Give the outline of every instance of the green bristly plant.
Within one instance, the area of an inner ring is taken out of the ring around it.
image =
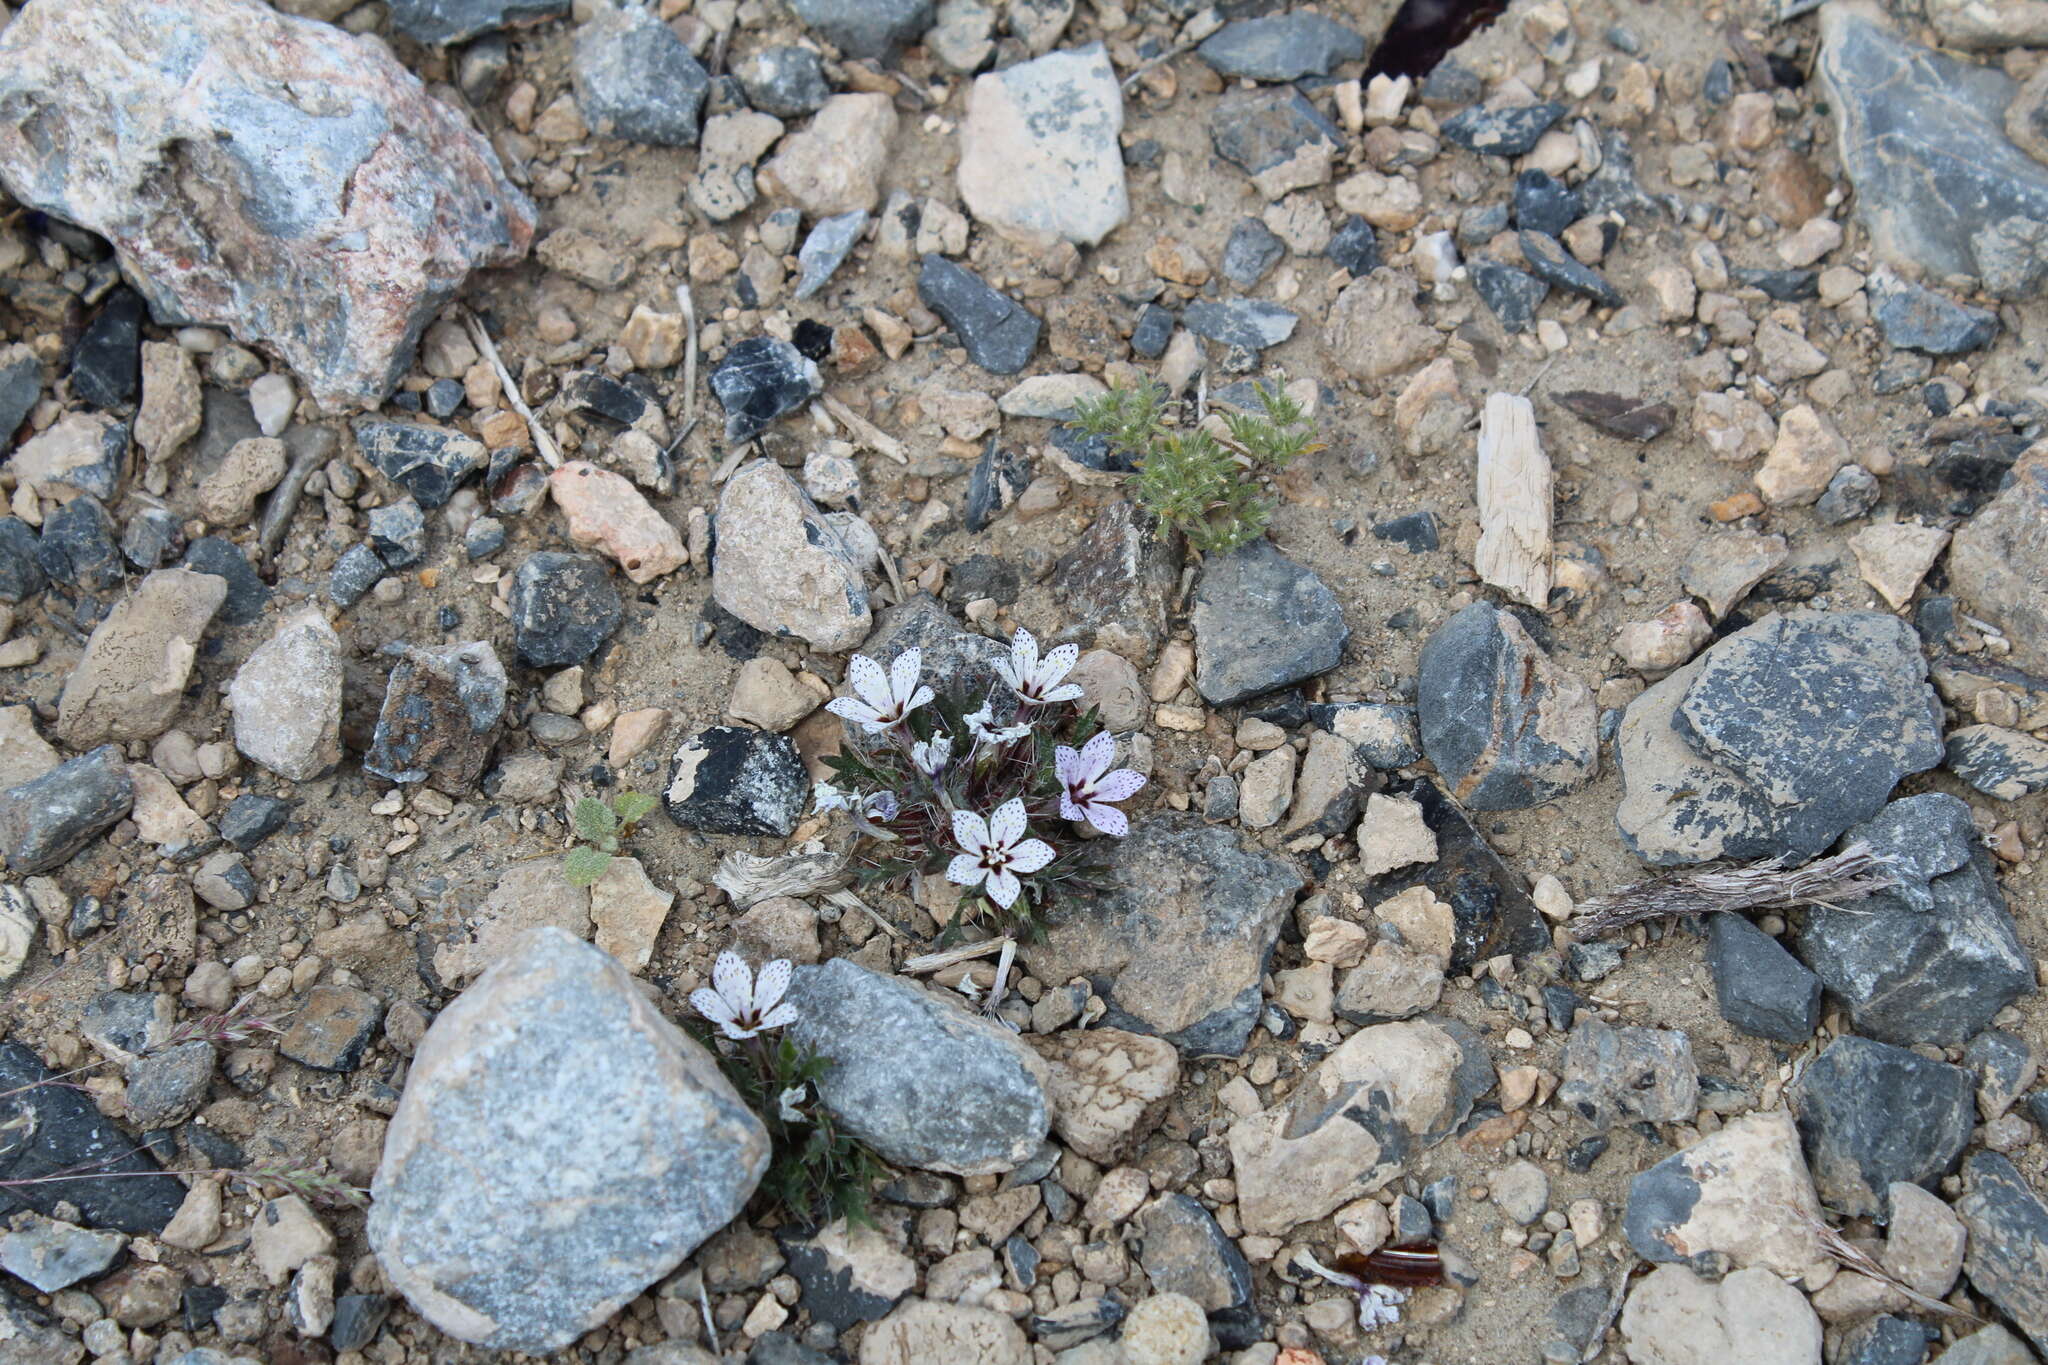
[[[1165,390],[1150,382],[1131,388],[1118,388],[1075,404],[1075,425],[1089,434],[1102,437],[1136,466],[1135,499],[1163,528],[1180,533],[1194,549],[1205,554],[1229,551],[1263,534],[1275,506],[1264,490],[1266,480],[1300,456],[1323,448],[1300,403],[1261,384],[1255,385],[1263,411],[1222,413],[1228,437],[1224,440],[1203,427],[1178,428],[1167,425]]]
[[[572,830],[581,842],[565,855],[563,869],[564,878],[573,885],[587,887],[600,879],[626,839],[630,838],[637,823],[653,811],[659,802],[654,796],[625,790],[608,802],[595,796],[585,796],[571,810]]]

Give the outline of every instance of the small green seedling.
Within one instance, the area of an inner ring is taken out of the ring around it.
[[[1202,427],[1172,428],[1165,421],[1166,395],[1160,387],[1149,383],[1133,388],[1116,388],[1096,398],[1077,401],[1075,424],[1088,433],[1103,437],[1136,465],[1135,500],[1164,527],[1181,533],[1201,553],[1226,552],[1262,535],[1271,518],[1274,503],[1262,493],[1262,481],[1300,456],[1324,448],[1299,402],[1256,384],[1263,412],[1223,414],[1227,440]]]
[[[564,878],[574,886],[590,886],[600,879],[626,839],[630,838],[637,823],[653,811],[658,804],[657,797],[625,790],[608,802],[598,797],[586,796],[577,802],[571,812],[572,829],[581,842],[564,856]]]

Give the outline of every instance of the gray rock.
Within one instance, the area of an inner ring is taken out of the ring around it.
[[[1055,597],[1075,623],[1094,628],[1096,645],[1114,649],[1137,662],[1150,657],[1164,636],[1170,599],[1178,586],[1180,567],[1176,545],[1152,531],[1144,515],[1129,501],[1119,501],[1104,509],[1056,564],[1050,582]]]
[[[353,545],[339,557],[330,573],[326,589],[327,596],[337,606],[345,610],[359,603],[387,574],[388,570],[381,556],[368,544]]]
[[[2038,1359],[2012,1333],[2002,1326],[1994,1324],[1983,1328],[1955,1342],[1939,1358],[1940,1365],[2037,1365]]]
[[[971,361],[994,374],[1007,375],[1021,371],[1030,360],[1044,327],[1040,319],[1015,301],[991,288],[981,277],[935,253],[922,257],[918,286],[919,298],[945,321],[958,336]]]
[[[637,5],[605,6],[577,29],[572,69],[578,107],[593,132],[637,142],[667,146],[688,146],[697,142],[700,114],[711,79],[677,34],[650,9]]]
[[[124,755],[117,745],[104,745],[61,764],[37,778],[0,793],[0,850],[9,871],[19,874],[43,873],[60,866],[129,812],[135,799]]]
[[[0,602],[17,604],[41,592],[48,580],[39,560],[39,539],[35,531],[19,519],[11,517],[0,518]]]
[[[438,1015],[418,1047],[374,1183],[368,1238],[388,1279],[430,1323],[463,1341],[539,1354],[566,1346],[661,1278],[743,1208],[769,1163],[768,1135],[702,1047],[664,1020],[617,961],[559,929],[536,929]]]
[[[360,1351],[374,1339],[389,1313],[391,1300],[381,1293],[342,1294],[335,1299],[333,1320],[328,1333],[329,1342],[337,1352]]]
[[[603,562],[592,556],[546,551],[530,554],[515,573],[510,602],[519,661],[535,668],[551,668],[580,663],[591,657],[619,626],[624,606]]]
[[[1189,305],[1183,312],[1181,322],[1190,332],[1224,345],[1258,351],[1281,343],[1291,337],[1299,318],[1291,310],[1266,300],[1238,298],[1218,301],[1204,300]]]
[[[794,16],[850,56],[888,58],[900,47],[915,42],[933,22],[935,10],[933,0],[790,0],[789,7]]]
[[[343,1074],[358,1069],[384,1016],[383,1004],[374,994],[356,987],[323,982],[310,990],[278,1044],[279,1054],[312,1069]]]
[[[2048,1252],[2048,1207],[2006,1157],[1992,1152],[1977,1152],[1966,1162],[1963,1173],[1967,1191],[1954,1207],[1969,1232],[1963,1268],[1975,1290],[1995,1304],[2023,1331],[2038,1351],[2048,1351],[2048,1279],[2040,1271]]]
[[[20,15],[0,39],[0,102],[10,110],[0,142],[0,175],[20,202],[104,236],[118,250],[123,272],[159,318],[220,325],[277,350],[323,407],[374,406],[404,375],[419,335],[474,268],[510,265],[524,256],[534,229],[533,205],[507,178],[492,146],[464,114],[434,98],[391,52],[329,26],[234,0],[205,0],[139,9],[118,0],[81,0]],[[322,91],[310,104],[279,97],[277,91],[304,86]],[[45,124],[69,130],[61,140],[30,137],[27,130]],[[202,98],[191,96],[192,72],[211,72]]]
[[[1850,463],[1835,473],[1815,507],[1816,516],[1826,525],[1840,525],[1865,515],[1876,506],[1882,495],[1882,489],[1876,477],[1860,465]]]
[[[1723,1017],[1746,1033],[1798,1045],[1810,1039],[1819,1023],[1822,991],[1820,979],[1799,962],[1782,944],[1740,914],[1726,913],[1709,916],[1707,961],[1713,973],[1718,1006]]]
[[[1988,310],[1967,306],[1939,292],[1897,278],[1888,270],[1879,270],[1865,284],[1872,301],[1872,313],[1889,345],[1940,356],[1972,351],[1989,344],[1998,331],[1998,316]]]
[[[1377,237],[1371,224],[1359,214],[1348,214],[1332,234],[1324,254],[1335,264],[1350,273],[1354,279],[1364,279],[1383,264]]]
[[[1376,904],[1412,886],[1425,886],[1452,909],[1454,928],[1450,974],[1470,973],[1476,964],[1506,952],[1519,959],[1550,946],[1548,925],[1533,903],[1522,875],[1495,853],[1460,804],[1448,796],[1438,782],[1426,775],[1392,788],[1390,794],[1415,800],[1422,808],[1424,822],[1437,843],[1436,861],[1392,870],[1368,884],[1368,901]]]
[[[1551,286],[1587,297],[1603,307],[1621,308],[1627,300],[1599,272],[1573,258],[1556,239],[1544,233],[1523,228],[1518,234],[1518,240],[1531,272],[1540,280]]]
[[[1532,274],[1479,256],[1467,262],[1468,273],[1475,291],[1497,318],[1505,331],[1511,334],[1526,332],[1535,326],[1537,309],[1547,296],[1551,286]]]
[[[40,361],[25,344],[18,343],[0,348],[0,450],[8,447],[14,434],[40,399],[42,390]]]
[[[1422,757],[1415,707],[1388,703],[1318,704],[1310,709],[1316,724],[1354,745],[1354,750],[1374,768],[1387,772],[1414,764]]]
[[[793,296],[797,300],[804,300],[815,294],[828,281],[850,253],[866,227],[870,215],[864,210],[856,210],[826,218],[816,223],[799,251],[801,276]]]
[[[531,24],[569,13],[571,0],[387,0],[393,25],[404,35],[424,44],[446,44],[458,42],[503,28]]]
[[[371,547],[388,569],[402,569],[417,563],[425,556],[427,532],[423,513],[418,503],[409,497],[373,509],[367,517],[367,531]]]
[[[1223,706],[1298,683],[1337,667],[1350,632],[1335,595],[1313,572],[1287,558],[1268,541],[1260,539],[1206,560],[1192,613],[1197,659],[1195,687],[1212,706]]]
[[[1617,749],[1626,792],[1616,819],[1626,842],[1646,862],[1669,865],[1722,858],[1811,857],[1829,846],[1848,826],[1875,815],[1902,776],[1925,770],[1941,761],[1939,707],[1912,629],[1895,617],[1878,613],[1801,611],[1767,617],[1720,642],[1629,704]]]
[[[1988,724],[1963,727],[1949,733],[1946,742],[1946,767],[1976,789],[2001,800],[2016,800],[2048,788],[2048,743],[2020,731]]]
[[[1143,1244],[1139,1259],[1156,1293],[1182,1294],[1204,1309],[1218,1344],[1229,1350],[1250,1347],[1263,1333],[1263,1322],[1254,1301],[1252,1277],[1245,1256],[1200,1203],[1186,1194],[1166,1193],[1142,1208],[1134,1220]]]
[[[1099,242],[1128,219],[1130,207],[1121,137],[1124,122],[1124,98],[1118,74],[1101,43],[1090,43],[1008,65],[974,80],[959,134],[960,155],[957,182],[961,200],[976,221],[1015,241],[1042,246],[1061,239],[1087,247]]]
[[[1476,810],[1524,809],[1562,796],[1590,780],[1598,768],[1598,719],[1590,688],[1555,666],[1513,612],[1479,601],[1451,616],[1424,644],[1417,667],[1417,714],[1423,748],[1457,800]]]
[[[1997,496],[1956,531],[1946,560],[1954,593],[1972,605],[1977,614],[2002,626],[2013,645],[2008,663],[2032,673],[2048,675],[2048,583],[2034,568],[2048,552],[2048,452],[2029,451],[2015,461]]]
[[[717,604],[757,630],[784,637],[797,637],[822,650],[837,651],[854,647],[867,635],[873,621],[868,594],[853,551],[789,475],[771,460],[757,460],[744,465],[727,483],[718,503],[711,587]]]
[[[716,833],[750,835],[789,835],[801,818],[809,792],[808,778],[794,743],[787,736],[737,726],[718,726],[685,738],[675,753],[662,797],[669,817],[682,827]]]
[[[96,1231],[31,1213],[0,1237],[0,1267],[45,1294],[52,1294],[85,1280],[95,1278],[110,1269],[125,1249],[127,1238],[119,1232]]]
[[[122,530],[121,550],[130,563],[145,572],[166,566],[177,558],[184,546],[182,523],[175,513],[166,508],[144,508],[129,517]]]
[[[1819,1195],[1830,1206],[1852,1216],[1886,1217],[1889,1209],[1888,1188],[1894,1181],[1912,1182],[1933,1190],[1942,1176],[1953,1172],[1975,1125],[1974,1087],[1968,1072],[1891,1045],[1848,1034],[1836,1040],[1806,1067],[1791,1089],[1790,1100]]]
[[[2003,128],[2017,85],[2001,71],[1934,52],[1905,40],[1863,12],[1836,6],[1822,14],[1818,74],[1836,118],[1842,162],[1856,190],[1855,205],[1881,258],[1937,277],[1975,276],[1996,296],[2011,298],[2033,293],[2048,270],[2048,169],[2010,143]]]
[[[217,619],[223,623],[239,625],[258,620],[270,598],[270,589],[248,560],[241,547],[219,536],[205,536],[193,541],[186,550],[181,563],[183,568],[221,578],[228,586]]]
[[[823,382],[817,364],[788,342],[772,336],[751,337],[733,345],[709,377],[709,385],[726,413],[725,436],[730,445],[751,440],[781,417],[800,408],[823,391]]]
[[[17,1042],[0,1045],[0,1120],[12,1135],[4,1157],[5,1177],[14,1184],[0,1189],[0,1212],[24,1208],[55,1215],[59,1205],[69,1205],[85,1225],[135,1234],[157,1234],[171,1220],[186,1195],[185,1185],[171,1174],[156,1175],[158,1164],[100,1112],[85,1092],[51,1082],[55,1074],[27,1047]],[[112,1179],[36,1182],[37,1176],[102,1172]]]
[[[402,644],[392,648],[399,658],[391,673],[370,748],[362,760],[366,771],[395,782],[422,782],[451,796],[467,795],[481,777],[504,720],[508,685],[507,675],[489,643],[477,641],[428,650]]]
[[[753,108],[784,119],[800,118],[821,108],[832,93],[818,55],[806,47],[778,46],[759,50],[736,65],[735,74]]]
[[[982,454],[970,472],[962,519],[969,532],[980,532],[1013,504],[1029,485],[1033,466],[1023,451],[1001,445],[994,433],[986,441]]]
[[[1978,1111],[1988,1120],[2003,1115],[2037,1075],[2038,1064],[2032,1050],[2024,1038],[2002,1029],[1988,1029],[1973,1038],[1964,1051],[1964,1064],[1976,1078]]]
[[[1594,1129],[1603,1132],[1619,1123],[1688,1121],[1697,1112],[1699,1085],[1689,1040],[1683,1032],[1643,1027],[1613,1027],[1591,1014],[1583,1014],[1567,1039],[1557,1100],[1561,1107],[1574,1111]]]
[[[1125,1305],[1106,1294],[1076,1299],[1047,1313],[1032,1315],[1025,1324],[1033,1340],[1055,1351],[1063,1351],[1112,1330],[1120,1324],[1126,1313]]]
[[[1225,246],[1220,265],[1222,274],[1241,289],[1253,289],[1286,255],[1285,244],[1259,218],[1247,217],[1239,220],[1233,228]]]
[[[172,1127],[193,1116],[205,1100],[213,1074],[215,1058],[212,1044],[196,1039],[165,1050],[135,1058],[126,1067],[126,1099],[130,1120],[145,1131]]]
[[[1293,82],[1307,75],[1326,76],[1338,64],[1359,60],[1365,53],[1364,40],[1356,31],[1319,14],[1300,12],[1277,16],[1238,20],[1226,24],[1198,45],[1197,55],[1224,76],[1272,82]]]
[[[1581,196],[1555,177],[1542,170],[1533,168],[1520,171],[1515,181],[1512,204],[1514,220],[1518,228],[1536,231],[1554,239],[1560,237],[1565,229],[1585,215],[1585,208]]]
[[[1928,1329],[1909,1319],[1886,1314],[1863,1321],[1843,1336],[1841,1365],[1922,1365],[1930,1342]]]
[[[901,979],[881,976],[841,957],[818,966],[798,966],[787,999],[799,1015],[788,1036],[835,1059],[817,1088],[822,1101],[847,1129],[888,1161],[960,1175],[996,1174],[1027,1160],[1045,1139],[1050,1121],[1045,1064],[1007,1029],[942,996]]]
[[[80,495],[46,517],[36,551],[37,564],[49,580],[71,586],[87,594],[104,594],[122,586],[126,578],[112,520],[102,503],[89,495]]]
[[[1210,116],[1209,134],[1216,153],[1257,181],[1266,176],[1267,198],[1278,198],[1283,189],[1327,179],[1327,167],[1316,177],[1286,175],[1282,169],[1301,158],[1304,162],[1335,154],[1344,141],[1343,135],[1297,90],[1291,87],[1282,90],[1230,91],[1218,100]],[[1277,181],[1268,173],[1283,172]]]
[[[2001,891],[1991,855],[1977,843],[1967,805],[1950,795],[1930,793],[1893,802],[1873,820],[1849,830],[1848,840],[1866,842],[1889,863],[1895,885],[1842,908],[1812,907],[1796,939],[1800,957],[1847,1006],[1857,1031],[1894,1044],[1960,1044],[1984,1028],[2001,1008],[2034,989],[2034,976]]]
[[[920,649],[923,675],[935,681],[935,691],[956,692],[973,704],[1004,687],[996,663],[1009,657],[1007,645],[964,627],[929,593],[919,593],[877,615],[874,631],[859,647],[861,652],[886,665],[906,649]]]
[[[1108,1006],[1103,1025],[1167,1038],[1189,1054],[1239,1055],[1248,1040],[1263,1004],[1259,983],[1302,877],[1289,862],[1251,847],[1236,831],[1205,825],[1198,816],[1161,814],[1138,824],[1113,852],[1113,893],[1089,902],[1073,902],[1064,917],[1049,925],[1043,941],[1020,947],[1020,956],[1040,980],[1062,982],[1086,976]]]
[[[1445,139],[1469,151],[1500,157],[1518,157],[1528,153],[1544,133],[1566,114],[1566,106],[1555,101],[1501,109],[1490,109],[1477,104],[1460,110],[1443,121],[1442,132]]]
[[[481,442],[461,432],[420,423],[360,419],[352,426],[360,451],[377,469],[408,492],[423,508],[436,508],[444,505],[463,482],[486,467],[489,457]]]
[[[98,994],[87,1004],[79,1022],[80,1033],[105,1057],[125,1065],[165,1041],[176,1013],[170,1000],[151,991],[107,991]]]

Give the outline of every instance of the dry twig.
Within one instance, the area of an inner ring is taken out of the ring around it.
[[[684,384],[684,418],[685,430],[694,425],[696,417],[697,395],[697,374],[699,350],[698,333],[693,296],[686,281],[676,285],[675,295],[684,320],[685,333]]]
[[[907,453],[901,442],[856,413],[834,396],[825,393],[820,400],[826,412],[849,430],[856,444],[869,448],[900,464],[907,464]]]
[[[473,342],[489,362],[499,379],[508,404],[524,420],[535,443],[535,448],[550,468],[559,468],[562,461],[556,445],[524,400],[518,386],[501,357],[486,327],[475,313],[464,311],[464,322]]]
[[[1839,1231],[1816,1220],[1812,1225],[1818,1235],[1824,1250],[1844,1266],[1890,1287],[1923,1310],[1973,1323],[1984,1321],[1974,1315],[1916,1290],[1902,1281],[1862,1250],[1843,1237]]]
[[[1583,902],[1570,928],[1579,942],[1602,937],[1635,924],[1658,918],[1836,903],[1858,899],[1895,884],[1885,860],[1860,841],[1839,854],[1791,867],[1781,858],[1742,867],[1723,867],[1664,874],[1628,885],[1615,892]]]
[[[736,850],[722,858],[712,878],[715,885],[726,892],[741,910],[773,897],[802,897],[841,890],[852,880],[844,855],[826,851],[814,841],[792,853],[773,857],[760,857]]]

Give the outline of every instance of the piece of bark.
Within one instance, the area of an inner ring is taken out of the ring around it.
[[[1602,431],[1638,442],[1649,442],[1668,430],[1676,416],[1671,404],[1647,402],[1617,394],[1586,390],[1575,390],[1551,394],[1557,404]]]
[[[1532,403],[1525,397],[1497,392],[1489,396],[1482,417],[1478,449],[1477,496],[1481,528],[1473,565],[1484,581],[1541,610],[1546,608],[1552,580],[1552,469],[1542,449]]]

